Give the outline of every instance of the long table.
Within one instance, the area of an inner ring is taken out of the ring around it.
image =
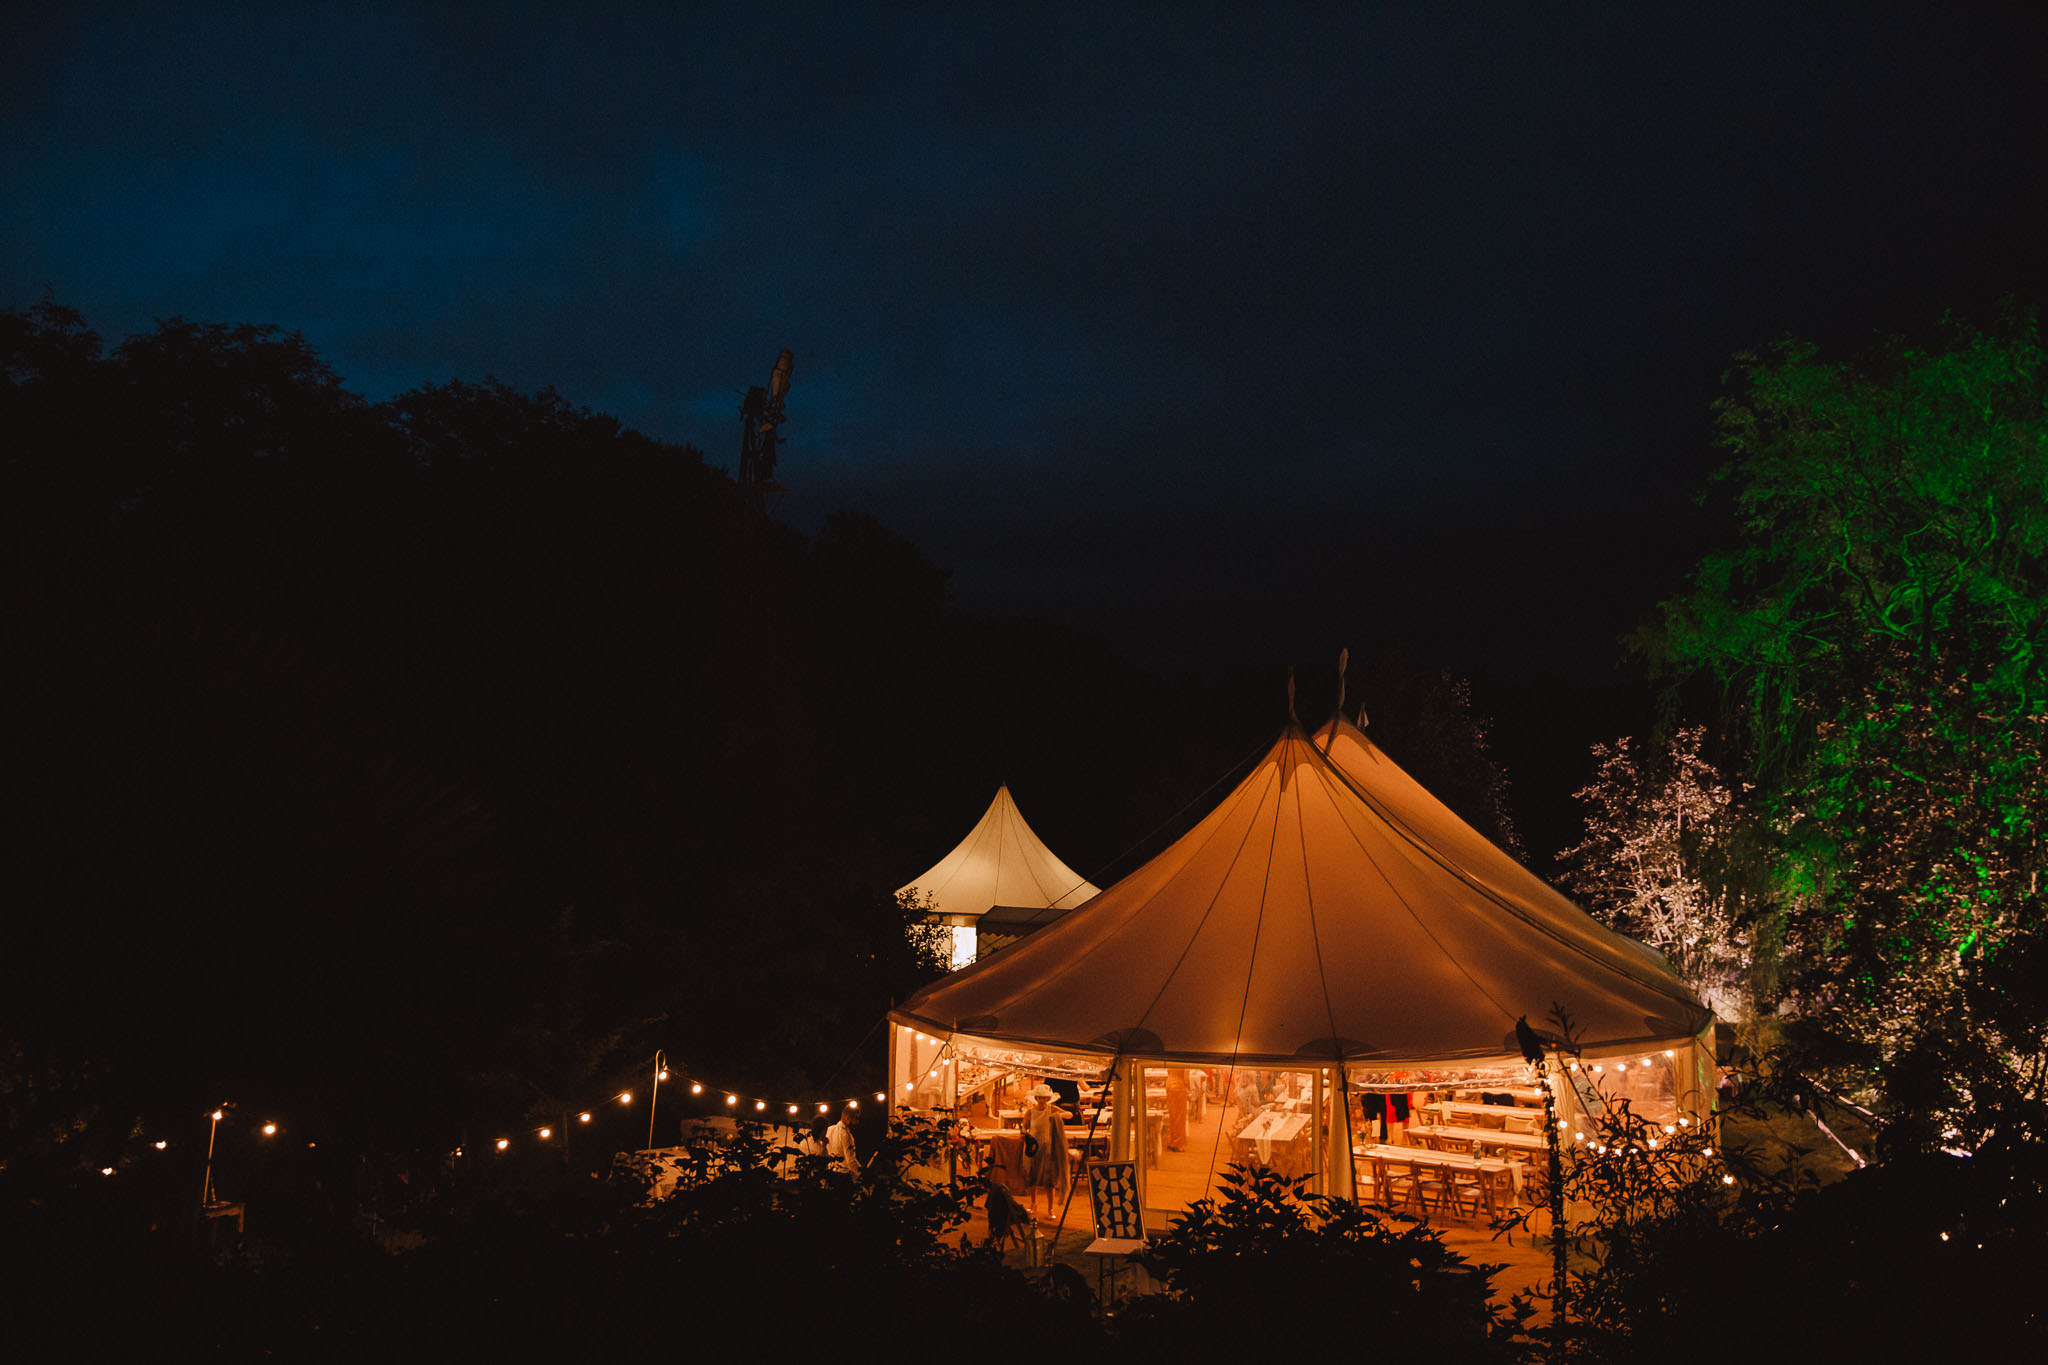
[[[1289,1174],[1302,1174],[1311,1163],[1301,1148],[1307,1145],[1301,1141],[1312,1115],[1268,1110],[1255,1115],[1236,1136],[1237,1141],[1244,1144],[1245,1155],[1254,1156],[1258,1163],[1277,1167]],[[1276,1160],[1276,1148],[1283,1159]]]
[[[1496,1094],[1505,1094],[1511,1096],[1516,1104],[1525,1107],[1541,1107],[1543,1100],[1543,1092],[1539,1089],[1531,1087],[1472,1087],[1459,1089],[1453,1092],[1454,1097],[1467,1095]]]
[[[1456,1122],[1475,1119],[1494,1119],[1504,1122],[1507,1114],[1526,1118],[1533,1114],[1540,1121],[1542,1110],[1521,1106],[1488,1105],[1461,1101],[1437,1101],[1419,1107],[1422,1113],[1434,1112],[1444,1117],[1445,1121]],[[1485,1126],[1480,1124],[1470,1124],[1467,1126]]]
[[[1372,1164],[1376,1202],[1392,1206],[1389,1197],[1389,1167],[1406,1167],[1412,1173],[1428,1170],[1441,1174],[1447,1182],[1460,1175],[1474,1176],[1481,1195],[1483,1212],[1490,1219],[1519,1194],[1519,1166],[1504,1160],[1380,1144],[1353,1146],[1354,1155]]]
[[[1455,1125],[1410,1124],[1407,1131],[1411,1137],[1435,1137],[1464,1142],[1492,1149],[1535,1153],[1547,1150],[1547,1140],[1542,1133],[1512,1133],[1501,1130]]]

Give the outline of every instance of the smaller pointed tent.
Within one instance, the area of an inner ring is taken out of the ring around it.
[[[1021,937],[1098,894],[1098,889],[1052,853],[1025,821],[1005,784],[972,830],[948,855],[897,891],[929,904],[934,922],[953,928],[953,965],[957,968],[974,961],[978,954]]]

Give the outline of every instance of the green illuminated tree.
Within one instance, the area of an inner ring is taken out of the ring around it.
[[[2038,1003],[2048,983],[2004,970],[2041,929],[2048,826],[2048,663],[2048,378],[2036,323],[2028,318],[1987,333],[1955,329],[1934,349],[1895,343],[1858,365],[1829,362],[1797,341],[1740,360],[1740,391],[1718,411],[1744,534],[1738,548],[1703,561],[1688,595],[1668,604],[1655,643],[1678,668],[1709,670],[1746,722],[1757,753],[1761,819],[1770,837],[1789,1041],[1805,1066],[1870,1101],[1890,1120],[1888,1139],[1903,1147],[1976,1146],[2040,1123],[2043,1050]]]

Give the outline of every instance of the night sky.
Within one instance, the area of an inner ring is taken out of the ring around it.
[[[1691,501],[1715,462],[1709,409],[1733,353],[1793,331],[1846,353],[1887,332],[2048,294],[2048,128],[2042,92],[2048,25],[2035,9],[1868,6],[1691,17],[1578,7],[1171,7],[1118,17],[1047,6],[650,7],[643,10],[376,8],[31,7],[14,13],[0,60],[0,304],[24,308],[49,293],[111,338],[171,315],[297,328],[366,397],[457,377],[542,386],[733,465],[738,399],[786,345],[797,354],[780,516],[806,529],[844,505],[872,512],[950,569],[963,604],[1051,613],[1165,666],[1277,667],[1330,645],[1410,640],[1422,653],[1503,679],[1609,677],[1621,633],[1726,529]]]

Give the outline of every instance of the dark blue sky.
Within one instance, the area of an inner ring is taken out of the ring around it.
[[[1461,663],[1601,671],[1638,609],[1670,588],[1713,530],[1687,500],[1713,462],[1707,409],[1732,352],[1793,330],[1843,348],[2048,284],[2048,120],[2041,91],[2048,30],[2029,10],[1846,6],[1831,14],[1679,16],[1529,7],[1188,7],[1104,19],[1084,7],[653,7],[595,18],[568,10],[394,6],[323,15],[295,8],[157,6],[16,13],[0,65],[0,305],[31,305],[47,288],[111,336],[171,315],[299,328],[355,389],[373,397],[455,377],[544,386],[731,464],[737,399],[786,345],[798,355],[781,514],[805,527],[845,504],[874,512],[952,568],[964,600],[1052,610],[1160,659],[1266,663],[1314,641],[1406,636]]]

